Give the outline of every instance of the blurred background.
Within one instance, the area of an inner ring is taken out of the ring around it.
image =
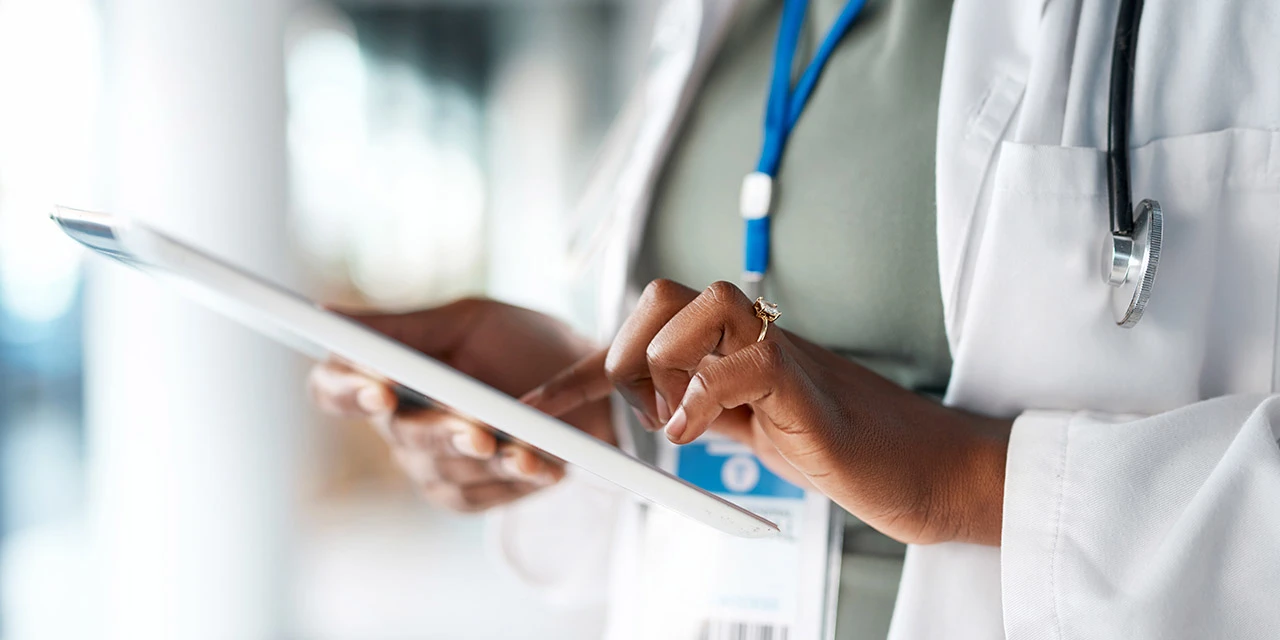
[[[544,256],[574,223],[569,213],[603,133],[643,63],[657,0],[353,0],[321,4],[290,0],[0,0],[0,639],[86,638],[333,639],[426,638],[596,638],[602,623],[599,611],[554,609],[502,571],[487,549],[481,519],[436,513],[416,501],[376,436],[360,425],[327,421],[311,412],[303,383],[308,362],[113,265],[85,256],[46,219],[51,203],[130,213],[328,303],[387,308],[417,307],[470,294],[489,295],[586,323],[586,311],[571,306],[562,265]]]

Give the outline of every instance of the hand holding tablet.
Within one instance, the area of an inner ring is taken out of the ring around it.
[[[417,415],[425,420],[397,422],[386,412],[389,437],[410,436],[434,438],[422,468],[438,464],[446,433],[452,452],[454,433],[469,433],[457,420],[493,426],[509,442],[522,443],[611,482],[650,501],[734,535],[756,538],[778,534],[775,524],[631,456],[596,436],[607,435],[587,414],[600,408],[583,407],[583,416],[565,416],[572,426],[520,403],[512,396],[537,387],[539,370],[549,377],[582,354],[555,345],[567,336],[557,334],[554,321],[525,310],[497,311],[497,306],[454,327],[455,349],[449,350],[448,329],[440,325],[404,325],[389,338],[375,329],[392,329],[394,315],[363,319],[373,328],[326,309],[137,222],[119,216],[58,208],[52,216],[72,238],[89,248],[153,276],[199,302],[322,361],[337,360],[369,374],[368,379],[387,379],[422,395],[454,414]],[[456,456],[443,462],[451,466],[448,486],[459,486],[460,477],[487,488],[449,497],[457,508],[512,499],[536,488],[525,478],[512,478],[509,468],[464,463]],[[358,407],[361,394],[324,391],[326,400],[335,406]],[[442,471],[432,466],[432,475],[421,476],[426,484],[446,482]],[[443,348],[425,355],[413,343]],[[492,334],[482,331],[485,322],[498,323]],[[468,359],[485,349],[498,349],[485,357]],[[540,470],[529,464],[524,467],[536,477]],[[376,391],[365,394],[367,401],[375,400]],[[520,338],[504,346],[501,339]]]
[[[373,424],[391,448],[394,458],[425,499],[434,504],[462,512],[480,511],[505,504],[560,480],[564,474],[563,464],[516,442],[501,441],[493,431],[446,410],[402,400],[391,386],[335,360],[314,366],[309,383],[319,407],[332,414],[363,419]],[[448,365],[511,396],[519,396],[594,348],[555,318],[491,300],[466,299],[432,309],[401,314],[353,315],[352,319]],[[608,402],[598,402],[562,417],[565,422],[612,445],[615,441]]]

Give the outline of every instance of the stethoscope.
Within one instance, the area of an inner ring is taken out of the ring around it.
[[[1134,208],[1132,204],[1128,139],[1133,91],[1133,73],[1143,0],[1121,0],[1114,41],[1109,94],[1107,167],[1110,233],[1104,242],[1102,276],[1111,289],[1111,305],[1116,325],[1127,328],[1137,324],[1148,305],[1160,258],[1163,224],[1162,208],[1157,200],[1144,199]],[[790,72],[809,0],[785,0],[775,53],[766,110],[762,150],[756,170],[744,177],[740,195],[740,211],[746,222],[742,287],[750,299],[761,295],[768,264],[770,241],[770,215],[775,180],[787,139],[803,111],[827,61],[864,6],[866,0],[849,0],[793,89]]]
[[[1163,230],[1163,214],[1159,202],[1153,199],[1144,199],[1133,210],[1128,145],[1137,39],[1144,0],[1121,0],[1113,50],[1109,100],[1107,169],[1111,236],[1104,243],[1102,255],[1102,273],[1104,281],[1113,288],[1111,306],[1117,325],[1127,328],[1132,327],[1141,319],[1149,301],[1159,262]]]

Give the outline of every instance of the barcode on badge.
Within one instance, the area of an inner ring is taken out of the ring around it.
[[[790,636],[788,627],[785,626],[723,620],[708,620],[703,623],[699,636],[699,640],[787,640]]]

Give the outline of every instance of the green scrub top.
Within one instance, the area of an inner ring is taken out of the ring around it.
[[[935,135],[942,65],[951,0],[870,0],[831,58],[786,148],[775,188],[770,269],[765,293],[784,312],[778,325],[847,356],[908,388],[940,394],[948,383],[951,361],[944,330],[936,247],[935,214]],[[782,3],[778,0],[745,0],[690,112],[657,185],[635,275],[642,281],[665,277],[698,289],[718,280],[738,281],[742,270],[744,224],[737,207],[742,178],[754,169],[761,149],[763,115]],[[797,78],[845,4],[844,0],[813,0],[796,54]]]

